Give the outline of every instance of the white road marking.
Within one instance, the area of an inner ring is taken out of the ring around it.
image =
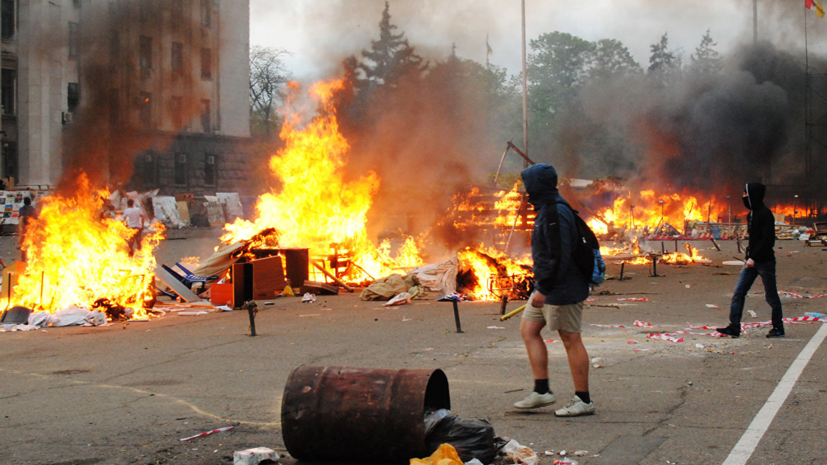
[[[799,354],[766,402],[722,465],[745,465],[755,450],[777,413],[783,405],[802,372],[816,351],[827,335],[827,323],[824,323]]]

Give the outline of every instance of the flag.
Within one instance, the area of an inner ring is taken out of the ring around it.
[[[490,46],[488,42],[488,37],[487,35],[486,40],[487,53],[489,56],[493,55],[493,50]]]
[[[805,7],[808,9],[813,9],[815,6],[815,12],[818,17],[823,18],[825,15],[825,11],[821,4],[816,0],[805,0]]]

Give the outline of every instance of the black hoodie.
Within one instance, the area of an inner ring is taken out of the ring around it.
[[[775,234],[775,218],[769,208],[764,205],[763,201],[767,187],[760,183],[748,183],[745,188],[747,195],[746,206],[751,210],[747,216],[749,243],[746,254],[746,258],[758,262],[769,262],[775,260],[774,252]]]
[[[522,171],[522,176],[529,199],[537,212],[531,241],[536,289],[546,296],[546,303],[552,305],[566,305],[584,301],[589,295],[588,281],[584,279],[572,257],[574,246],[579,237],[573,211],[570,206],[557,190],[557,173],[550,164],[536,164]]]

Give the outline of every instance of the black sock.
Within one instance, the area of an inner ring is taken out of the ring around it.
[[[591,402],[589,393],[590,392],[587,391],[583,392],[575,392],[575,395],[581,399],[584,403],[589,403]]]
[[[551,391],[549,385],[549,379],[535,379],[534,392],[541,394],[550,393]]]

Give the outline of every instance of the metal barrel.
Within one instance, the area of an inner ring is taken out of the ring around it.
[[[290,455],[299,460],[398,462],[407,463],[410,458],[430,455],[425,442],[424,417],[426,410],[450,409],[450,396],[447,378],[442,370],[392,370],[344,367],[319,367],[299,366],[289,376],[283,393],[281,418],[284,443]]]

